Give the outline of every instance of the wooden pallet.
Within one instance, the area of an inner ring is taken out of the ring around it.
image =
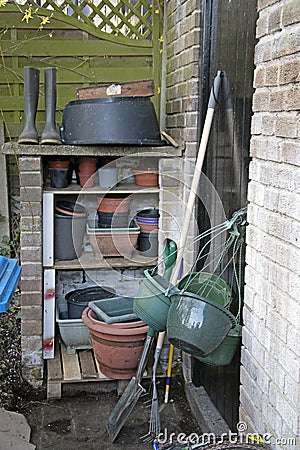
[[[54,359],[47,359],[47,398],[54,398],[59,399],[62,395],[62,385],[66,383],[77,383],[109,381],[116,383],[116,388],[119,395],[123,392],[129,380],[114,380],[106,376],[101,372],[98,361],[95,357],[92,349],[88,350],[77,350],[75,354],[68,354],[65,344],[58,339],[56,339],[55,355]],[[151,354],[147,366],[142,379],[152,379],[152,368],[153,362]],[[173,376],[178,375],[181,371],[181,365],[177,364],[172,370]],[[158,365],[156,378],[165,378],[166,375]]]
[[[62,386],[64,383],[106,381],[113,381],[112,379],[102,374],[97,361],[92,350],[79,350],[74,354],[71,355],[67,353],[66,347],[62,342],[58,342],[56,346],[54,359],[47,359],[47,398],[61,398],[62,392]]]

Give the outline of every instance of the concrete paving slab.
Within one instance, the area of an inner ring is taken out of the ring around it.
[[[22,414],[6,410],[2,408],[0,410],[0,432],[4,433],[5,432],[9,432],[13,435],[17,437],[21,438],[29,442],[30,436],[30,427],[26,419]]]
[[[19,438],[15,436],[11,436],[8,432],[0,432],[0,450],[35,450],[36,446],[28,442],[21,438]]]
[[[33,450],[37,447],[29,443],[31,432],[31,430],[26,419],[22,414],[6,410],[2,408],[0,410],[0,450],[6,450],[10,449],[15,450]]]

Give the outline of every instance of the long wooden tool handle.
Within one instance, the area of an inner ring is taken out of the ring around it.
[[[213,86],[211,90],[208,107],[202,134],[194,173],[184,218],[179,248],[177,258],[177,262],[172,274],[171,280],[171,284],[176,284],[177,282],[178,276],[188,234],[192,212],[194,205],[203,165],[212,122],[221,81],[222,72],[219,70],[214,80]]]
[[[188,234],[188,230],[190,225],[190,221],[198,187],[204,159],[208,141],[216,103],[221,82],[222,72],[218,71],[213,84],[210,94],[209,102],[201,139],[194,173],[187,206],[186,208],[180,242],[176,265],[175,265],[170,282],[174,285],[177,284],[178,276]],[[165,331],[159,333],[158,338],[158,345],[162,346],[165,334]]]

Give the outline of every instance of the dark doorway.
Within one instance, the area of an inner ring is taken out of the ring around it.
[[[206,156],[204,171],[218,192],[227,218],[231,217],[233,212],[247,205],[247,194],[249,155],[250,129],[252,110],[251,110],[253,90],[255,31],[257,17],[256,6],[256,0],[203,0],[203,25],[202,98],[201,124],[204,122],[209,93],[214,78],[218,70],[225,72],[229,87],[227,94],[221,93],[218,103]],[[203,385],[214,403],[230,427],[234,430],[238,421],[240,361],[240,352],[237,351],[233,361],[230,365],[217,367],[206,365],[195,359],[194,364],[194,384]],[[207,229],[215,224],[209,222],[208,215],[199,204],[199,229]],[[209,217],[214,217],[213,204]]]

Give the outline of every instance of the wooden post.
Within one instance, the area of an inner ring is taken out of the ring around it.
[[[0,225],[0,245],[4,245],[1,242],[3,235],[10,236],[10,230],[9,211],[8,190],[7,169],[6,160],[6,156],[2,151],[5,140],[4,128],[4,124],[2,120],[0,120],[0,149],[1,147],[0,156],[0,172],[2,179],[1,187],[0,206],[0,213],[3,218],[1,216]]]

